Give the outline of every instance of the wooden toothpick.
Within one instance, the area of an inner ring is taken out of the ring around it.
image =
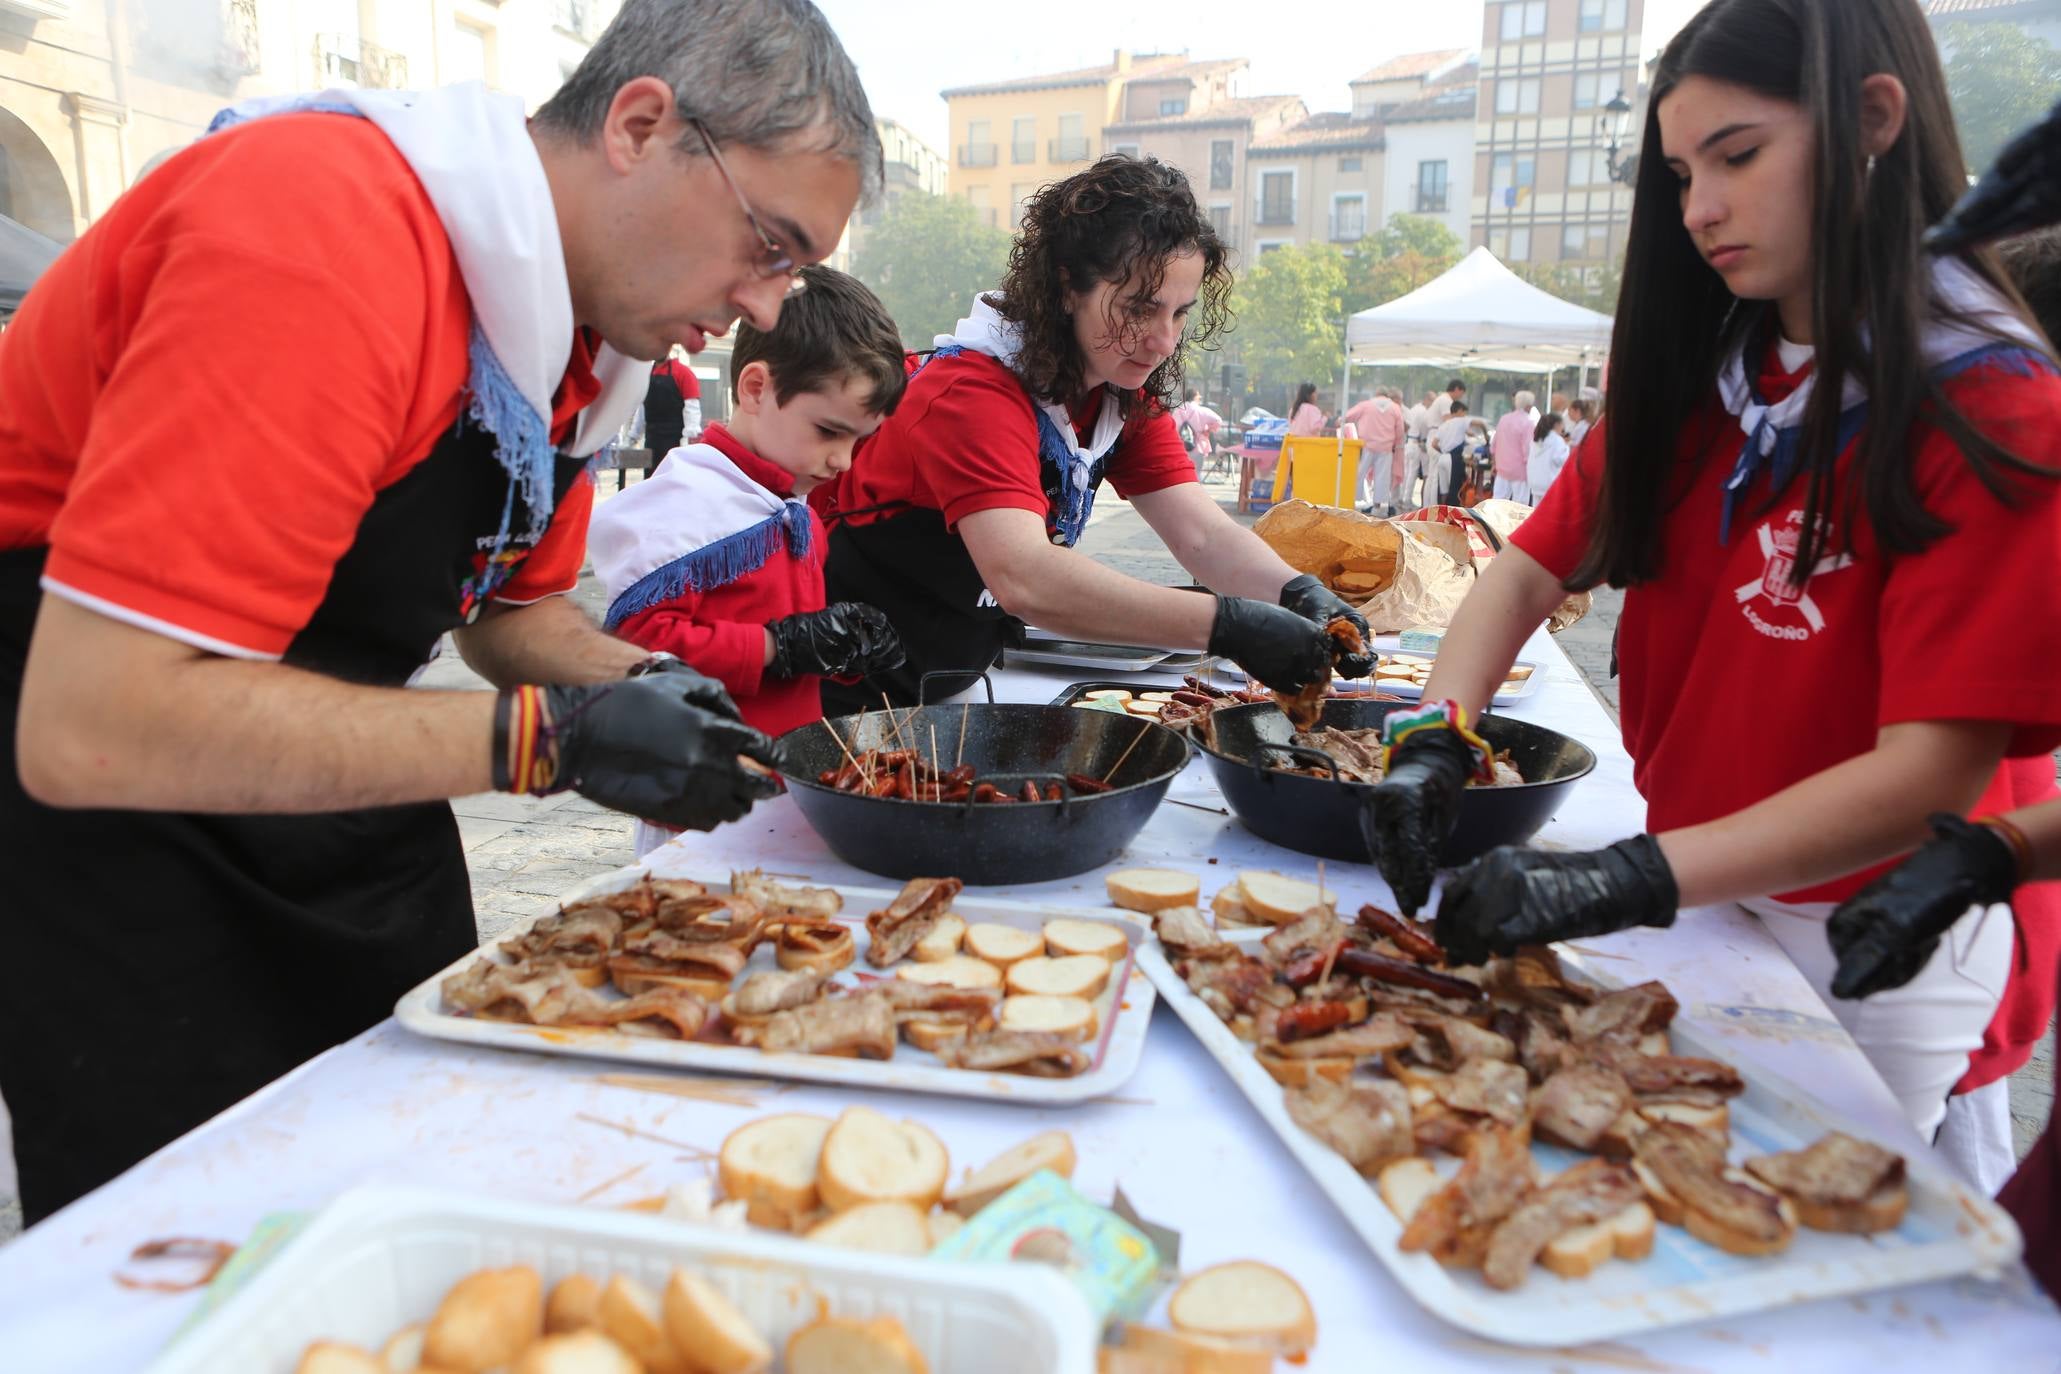
[[[863,772],[858,760],[853,754],[850,748],[832,725],[827,718],[820,718],[823,726],[838,746],[843,755],[855,770]]]
[[[1117,760],[1100,780],[1107,786],[1113,777],[1120,769],[1152,727],[1149,723],[1141,723],[1140,730]]]

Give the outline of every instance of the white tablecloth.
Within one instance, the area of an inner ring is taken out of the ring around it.
[[[926,1121],[951,1148],[955,1170],[1056,1124],[1075,1136],[1078,1186],[1098,1198],[1120,1183],[1144,1215],[1181,1230],[1183,1267],[1239,1257],[1262,1257],[1291,1271],[1311,1293],[1321,1328],[1309,1371],[1432,1370],[1636,1371],[1785,1370],[1937,1371],[1949,1360],[1996,1372],[2061,1368],[2061,1317],[2020,1272],[1999,1283],[1960,1281],[1803,1306],[1568,1351],[1490,1344],[1428,1316],[1404,1295],[1178,1021],[1157,1011],[1142,1068],[1118,1099],[1064,1109],[797,1086],[745,1109],[602,1085],[599,1063],[474,1049],[414,1038],[389,1020],[300,1068],[0,1249],[0,1371],[133,1370],[149,1361],[197,1299],[124,1290],[110,1278],[136,1243],[169,1235],[242,1239],[267,1212],[314,1208],[356,1183],[392,1182],[552,1201],[627,1202],[704,1172],[686,1146],[712,1150],[734,1126],[771,1110],[827,1113],[855,1099]],[[1878,1078],[1758,924],[1736,908],[1687,911],[1672,930],[1635,932],[1584,945],[1582,954],[1619,978],[1662,977],[1691,1017],[1726,1037],[1737,1063],[1773,1065],[1898,1149],[1923,1150]],[[1525,649],[1544,677],[1532,699],[1507,711],[1582,739],[1602,761],[1540,837],[1542,843],[1581,849],[1637,831],[1644,815],[1615,726],[1543,631]],[[713,836],[686,836],[653,859],[667,869],[722,875],[735,865],[805,872],[826,883],[882,884],[838,863],[783,799]],[[1254,840],[1227,816],[1163,805],[1121,861],[1201,870],[1206,895],[1244,866],[1309,873],[1313,861]],[[1047,701],[1081,672],[1012,670],[997,675],[1002,700]],[[1327,878],[1347,909],[1388,896],[1371,869],[1331,864]],[[1103,905],[1100,872],[1019,890],[1025,896]],[[1221,804],[1200,762],[1179,777],[1170,796],[1208,806]]]

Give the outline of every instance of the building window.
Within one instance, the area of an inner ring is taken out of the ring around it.
[[[1340,173],[1357,173],[1362,171],[1363,159],[1357,156],[1340,158],[1338,169]]]
[[[1586,226],[1579,224],[1568,224],[1563,227],[1561,255],[1564,260],[1581,260],[1587,256],[1588,246],[1588,235]]]
[[[1232,205],[1219,203],[1208,206],[1209,220],[1219,239],[1228,246],[1233,242],[1232,217]]]
[[[995,227],[995,212],[990,203],[990,187],[983,185],[975,185],[967,188],[967,200],[973,209],[977,222],[988,227]]]
[[[1599,93],[1601,79],[1598,73],[1582,73],[1574,76],[1572,91],[1572,105],[1575,110],[1585,110],[1597,108],[1600,104]]]
[[[1053,140],[1050,152],[1051,160],[1057,162],[1075,162],[1087,160],[1089,154],[1088,141],[1084,132],[1084,115],[1077,113],[1059,115],[1058,126],[1058,137]]]
[[[959,148],[959,165],[963,167],[989,167],[997,164],[997,149],[992,139],[992,126],[990,120],[969,120],[967,127],[966,142]]]
[[[1504,261],[1529,261],[1531,254],[1531,230],[1527,227],[1505,231],[1500,229],[1492,230],[1487,234],[1487,245],[1492,253]]]
[[[445,66],[446,82],[452,83],[478,79],[491,86],[493,82],[489,54],[489,37],[486,29],[461,21],[454,22],[454,35]]]
[[[1031,183],[1013,183],[1010,189],[1011,200],[1010,219],[1011,228],[1019,227],[1022,222],[1025,204],[1035,189]]]
[[[1414,209],[1419,213],[1444,213],[1448,207],[1448,163],[1444,160],[1419,162]]]
[[[1270,225],[1291,225],[1295,223],[1295,174],[1293,170],[1263,172],[1261,179],[1261,193],[1258,211],[1258,222]]]
[[[1164,116],[1173,116],[1185,114],[1188,109],[1188,102],[1186,97],[1162,98],[1159,103],[1159,115]]]
[[[1538,114],[1540,102],[1540,82],[1538,78],[1506,79],[1496,82],[1495,111],[1498,115]]]
[[[1584,33],[1624,30],[1628,18],[1626,0],[1580,0],[1578,30]]]
[[[1356,193],[1347,195],[1334,195],[1332,202],[1330,237],[1333,242],[1354,243],[1365,237],[1367,231],[1366,200],[1365,195]]]
[[[1567,183],[1570,188],[1607,185],[1609,181],[1606,154],[1595,149],[1580,149],[1570,152],[1568,179]]]
[[[1287,241],[1279,240],[1261,242],[1258,246],[1258,253],[1262,256],[1287,246]]]
[[[1135,159],[1140,157],[1140,145],[1133,143],[1120,143],[1111,146],[1110,151],[1118,155]]]
[[[1233,184],[1233,168],[1234,142],[1230,140],[1212,140],[1210,147],[1210,172],[1209,185],[1211,190],[1222,190],[1231,188]]]
[[[1506,42],[1512,42],[1527,38],[1543,37],[1546,29],[1546,0],[1510,0],[1503,4],[1500,22],[1500,40]],[[1620,13],[1622,9],[1622,0],[1618,0]]]
[[[1491,161],[1490,191],[1492,209],[1522,200],[1535,184],[1535,158],[1531,155],[1506,154],[1496,154]],[[1507,194],[1513,190],[1520,193],[1513,198]]]
[[[1012,161],[1015,165],[1036,162],[1036,121],[1034,117],[1017,117],[1012,122]]]

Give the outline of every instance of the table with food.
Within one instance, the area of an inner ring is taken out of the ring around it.
[[[1275,1368],[1733,1369],[1809,1361],[1917,1370],[1978,1325],[1999,1369],[2051,1360],[2061,1319],[2020,1269],[2011,1220],[1945,1169],[1771,939],[1735,908],[1686,912],[1680,924],[1457,966],[1393,901],[1367,860],[1357,817],[1381,765],[1366,736],[1435,636],[1375,675],[1300,704],[1223,672],[1137,673],[1120,686],[1048,665],[1000,668],[985,700],[828,718],[787,741],[788,796],[564,895],[558,910],[409,991],[394,1017],[279,1080],[0,1251],[0,1321],[31,1368],[353,1370],[1257,1370]],[[1635,827],[1641,808],[1612,722],[1544,628],[1526,646],[1527,696],[1483,718],[1500,775],[1470,791],[1446,863],[1512,840],[1579,848]]]

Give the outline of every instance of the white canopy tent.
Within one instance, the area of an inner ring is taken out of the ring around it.
[[[1346,385],[1354,365],[1423,366],[1550,374],[1561,369],[1599,366],[1608,351],[1613,322],[1610,316],[1564,301],[1516,277],[1485,247],[1477,247],[1444,275],[1398,299],[1354,314],[1346,324]]]

